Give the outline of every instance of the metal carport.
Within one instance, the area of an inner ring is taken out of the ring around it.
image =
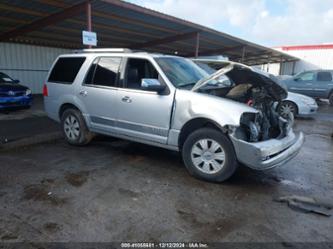
[[[249,65],[256,65],[270,63],[278,63],[297,60],[296,58],[281,52],[231,36],[204,26],[196,24],[129,3],[117,0],[94,0],[90,1],[74,0],[35,0],[31,1],[21,0],[2,0],[0,4],[0,42],[24,43],[45,46],[77,49],[83,47],[81,39],[83,30],[90,30],[97,32],[98,42],[98,47],[123,47],[172,54],[190,57],[217,55],[223,55],[234,61],[239,61]]]

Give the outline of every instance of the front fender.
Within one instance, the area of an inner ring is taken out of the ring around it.
[[[177,90],[175,100],[175,108],[172,123],[172,129],[179,130],[190,120],[197,118],[205,118],[216,122],[221,128],[227,125],[238,126],[240,125],[240,119],[242,114],[246,112],[255,113],[258,111],[253,108],[241,103],[227,99],[207,94],[200,93],[184,90]]]

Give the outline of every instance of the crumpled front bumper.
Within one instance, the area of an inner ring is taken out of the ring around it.
[[[301,148],[303,144],[304,140],[304,136],[302,132],[297,135],[295,135],[293,131],[290,131],[287,136],[281,139],[271,139],[266,141],[250,143],[237,138],[232,134],[230,134],[230,138],[234,146],[238,161],[253,169],[258,170],[264,170],[273,168],[284,164],[290,160],[297,155]]]

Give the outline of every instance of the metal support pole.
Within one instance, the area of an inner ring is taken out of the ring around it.
[[[245,51],[246,47],[244,46],[243,45],[242,53],[242,57],[241,61],[243,64],[245,57]]]
[[[292,70],[292,75],[296,74],[295,73],[295,71],[296,61],[293,61]]]
[[[280,61],[279,74],[280,76],[282,74],[283,68],[283,60],[281,56]]]
[[[88,0],[86,3],[86,10],[87,26],[87,31],[91,32],[92,30],[92,25],[91,10],[91,2]],[[92,48],[92,46],[90,45],[88,45],[88,48]]]
[[[196,35],[196,41],[195,54],[195,58],[198,58],[199,54],[200,39],[200,34],[199,31]]]

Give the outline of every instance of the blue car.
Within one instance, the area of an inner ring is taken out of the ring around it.
[[[15,80],[8,76],[7,74],[0,72],[0,111],[2,110],[17,109],[21,109],[30,108],[32,104],[32,95],[31,91],[28,87],[18,84],[20,82],[17,80]]]

